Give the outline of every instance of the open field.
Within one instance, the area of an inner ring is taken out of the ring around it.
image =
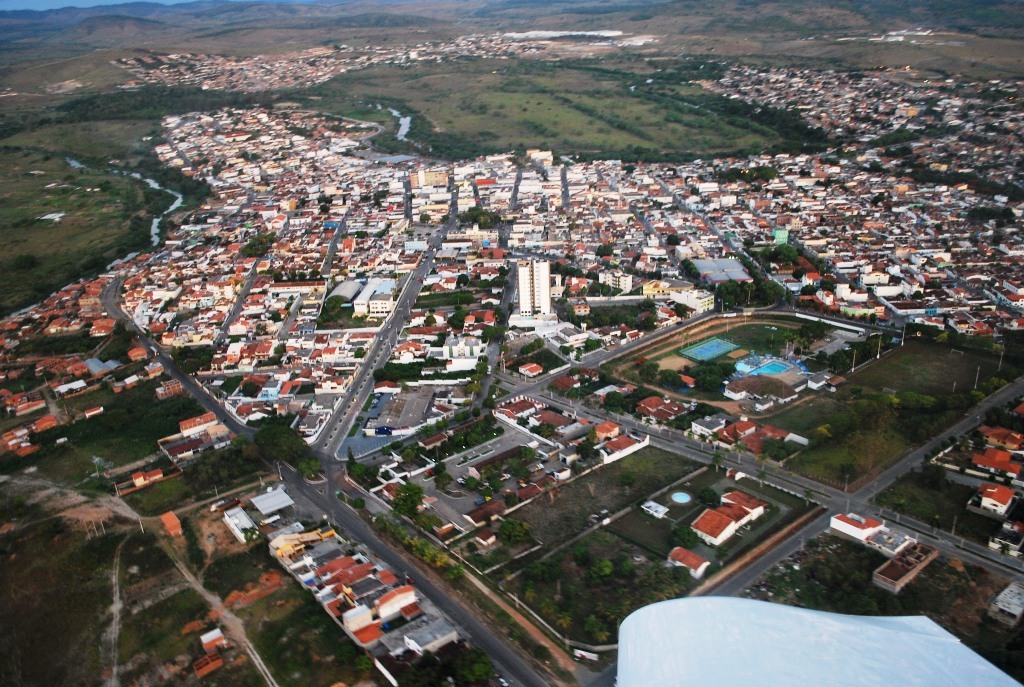
[[[514,517],[529,524],[534,537],[550,547],[570,538],[590,525],[589,516],[606,508],[613,512],[681,478],[699,466],[693,461],[657,448],[647,447],[638,452],[600,469],[588,476],[564,486],[556,487],[542,497],[515,512]],[[636,478],[631,488],[622,486],[623,477],[626,473]]]
[[[951,353],[948,346],[912,341],[848,376],[848,383],[834,394],[821,394],[769,416],[765,421],[813,439],[811,445],[787,461],[787,467],[812,477],[838,485],[848,484],[863,476],[885,468],[919,441],[949,425],[976,401],[965,392],[973,389],[976,375],[981,386],[997,373],[998,357],[967,351],[963,354]],[[882,407],[892,393],[903,394],[905,400],[887,408]],[[907,403],[921,403],[924,407],[910,408]],[[925,398],[907,397],[908,392]],[[955,383],[958,393],[951,395]],[[830,436],[822,434],[823,427]]]
[[[147,153],[150,144],[142,139],[161,135],[161,129],[158,123],[144,120],[119,120],[46,125],[0,140],[0,145],[39,151],[50,151],[69,155],[83,162],[87,160],[105,164],[109,160]]]
[[[190,622],[204,620],[209,612],[209,606],[198,593],[190,589],[186,589],[136,614],[123,619],[119,651],[121,662],[127,662],[139,653],[163,661],[168,661],[181,654],[199,654],[198,633],[182,634],[182,628]],[[210,622],[209,630],[214,626]]]
[[[7,473],[32,465],[48,478],[67,483],[76,483],[98,471],[92,458],[97,457],[113,466],[125,465],[158,452],[157,439],[179,432],[178,422],[201,413],[201,406],[191,397],[179,397],[157,402],[153,395],[157,381],[140,384],[135,388],[118,394],[106,405],[104,414],[66,426],[60,426],[37,435],[33,441],[41,446],[41,450],[24,459],[8,454],[0,459],[0,473]],[[56,439],[65,437],[70,441],[60,446],[55,445]]]
[[[110,572],[115,550],[122,537],[114,534],[88,541],[83,533],[73,532],[63,519],[55,518],[19,530],[0,539],[4,560],[0,568],[0,587],[8,592],[0,608],[0,634],[3,638],[4,651],[0,653],[0,676],[20,676],[21,684],[55,685],[94,684],[104,664],[103,645],[98,639],[108,621],[107,610],[111,602]]]
[[[0,313],[7,313],[42,299],[53,291],[85,274],[100,271],[112,260],[149,243],[149,222],[145,220],[146,207],[154,192],[145,190],[143,182],[105,172],[72,169],[63,159],[42,154],[8,149],[0,151],[0,255],[4,256],[0,273]],[[58,219],[40,219],[52,213],[62,213]]]
[[[641,153],[649,156],[724,153],[759,150],[779,142],[781,138],[769,129],[718,115],[715,109],[717,96],[695,90],[693,95],[678,95],[684,104],[672,103],[641,88],[643,78],[655,71],[639,62],[606,62],[599,68],[573,63],[545,63],[522,60],[498,65],[487,62],[458,62],[418,67],[415,71],[402,67],[379,67],[345,74],[311,90],[320,109],[355,117],[379,103],[413,114],[412,139],[432,147],[435,153],[456,155],[486,151],[502,151],[533,146],[583,154]]]
[[[976,491],[975,487],[946,481],[938,485],[931,483],[918,472],[912,472],[901,477],[875,499],[881,505],[947,531],[952,530],[955,521],[956,535],[987,545],[989,538],[1000,529],[1000,521],[965,510],[966,505]]]
[[[361,664],[356,660],[360,652],[309,593],[282,571],[284,588],[238,612],[246,622],[248,635],[281,687],[329,687],[340,682],[351,684],[368,675],[372,667],[364,671],[360,669]]]

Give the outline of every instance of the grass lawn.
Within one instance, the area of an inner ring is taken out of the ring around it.
[[[190,622],[204,619],[210,609],[206,602],[196,591],[185,589],[134,615],[130,615],[122,619],[119,651],[122,664],[138,654],[162,661],[168,661],[182,654],[199,654],[198,633],[183,635],[181,629]]]
[[[554,488],[546,495],[516,511],[515,516],[530,525],[533,536],[550,547],[568,539],[590,526],[589,516],[606,508],[614,512],[679,479],[699,467],[697,463],[676,454],[652,447],[647,447],[567,485]],[[621,481],[624,474],[631,474],[635,481],[632,487],[623,487]]]
[[[145,489],[126,495],[123,499],[142,516],[155,516],[160,515],[179,506],[194,493],[185,477],[181,477],[165,480]]]
[[[973,487],[947,481],[940,489],[927,484],[921,473],[912,472],[903,476],[887,489],[876,497],[876,502],[895,511],[906,514],[928,524],[933,524],[946,531],[951,531],[955,518],[957,535],[986,545],[990,536],[999,530],[1001,522],[966,510],[966,504],[976,491]]]
[[[644,549],[654,557],[665,557],[672,548],[671,536],[672,524],[668,519],[658,520],[638,509],[630,512],[613,522],[607,529],[621,538]]]

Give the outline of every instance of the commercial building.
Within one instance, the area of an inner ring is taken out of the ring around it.
[[[522,260],[517,263],[518,280],[519,314],[524,316],[537,315],[550,315],[551,309],[550,264],[546,261],[532,260]]]

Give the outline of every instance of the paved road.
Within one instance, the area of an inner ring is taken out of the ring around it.
[[[331,521],[341,526],[351,538],[361,542],[400,577],[407,572],[412,572],[416,586],[422,594],[432,601],[444,614],[461,628],[460,634],[469,638],[490,656],[497,669],[514,684],[532,687],[545,687],[549,683],[540,677],[519,655],[497,636],[489,625],[447,589],[437,585],[418,562],[412,561],[383,541],[361,517],[334,497],[330,482],[322,495],[315,486],[308,484],[295,473],[286,469],[281,472],[291,494],[299,495],[313,507],[311,514],[326,514]],[[341,488],[341,483],[334,483],[334,487]]]
[[[432,583],[417,562],[390,547],[357,515],[333,497],[334,490],[346,488],[338,478],[340,466],[321,450],[317,454],[326,465],[327,484],[322,495],[315,486],[307,484],[292,471],[286,469],[281,472],[292,494],[305,499],[333,521],[339,524],[354,538],[364,543],[366,548],[396,571],[418,570],[417,585],[423,594],[464,630],[464,635],[486,651],[499,668],[514,684],[530,687],[541,687],[548,684],[483,620],[479,619],[451,595],[449,591]],[[101,295],[101,299],[108,313],[125,322],[128,327],[137,332],[142,342],[164,366],[167,374],[178,381],[208,410],[212,412],[235,433],[250,438],[256,433],[253,429],[242,424],[232,416],[191,376],[182,372],[170,357],[144,335],[120,306],[119,296],[122,280],[117,278],[111,282]]]
[[[313,445],[316,452],[328,460],[332,457],[338,458],[339,451],[356,419],[374,388],[373,371],[387,362],[410,315],[412,307],[419,293],[423,279],[433,267],[436,253],[448,231],[457,224],[457,190],[452,192],[451,207],[448,224],[436,231],[428,243],[428,249],[415,270],[407,275],[405,284],[392,314],[381,328],[356,372],[349,390],[343,397],[338,410],[332,416]]]

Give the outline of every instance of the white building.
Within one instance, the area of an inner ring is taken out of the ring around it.
[[[522,260],[517,263],[518,275],[519,314],[524,316],[537,315],[548,315],[552,312],[551,306],[550,263],[546,261],[530,260]]]
[[[668,294],[670,299],[687,307],[694,311],[696,315],[714,310],[715,306],[715,298],[713,293],[702,289],[691,289],[683,291],[673,291]]]

